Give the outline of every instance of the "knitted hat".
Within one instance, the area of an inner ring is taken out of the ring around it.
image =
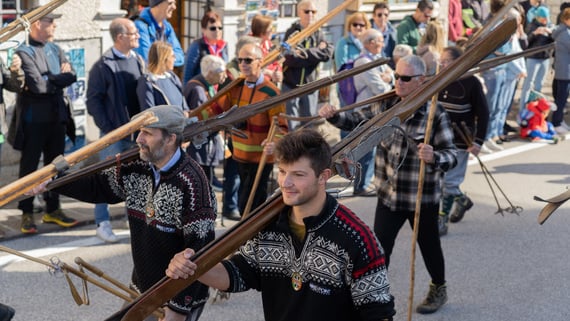
[[[164,1],[166,0],[149,0],[149,5],[150,7],[154,7],[160,4]]]
[[[168,105],[159,105],[145,110],[132,118],[133,120],[141,115],[146,112],[152,112],[159,120],[144,127],[146,128],[155,128],[164,129],[171,133],[178,134],[182,134],[187,123],[189,119],[185,116],[180,106]]]
[[[536,9],[535,13],[535,17],[537,17],[548,18],[550,14],[548,8],[544,6],[540,6]]]

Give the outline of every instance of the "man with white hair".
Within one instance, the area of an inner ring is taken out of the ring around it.
[[[424,143],[424,135],[428,117],[429,103],[426,103],[401,124],[402,131],[397,130],[389,137],[380,142],[377,148],[376,167],[376,178],[378,182],[378,200],[375,217],[374,230],[386,252],[386,261],[388,265],[398,232],[406,221],[413,225],[418,187],[420,160],[426,163],[422,196],[418,238],[418,242],[427,270],[431,277],[428,295],[416,309],[418,313],[432,313],[438,310],[447,300],[444,261],[440,240],[438,226],[439,201],[441,196],[441,186],[442,173],[455,166],[457,150],[453,142],[453,133],[449,118],[442,106],[437,103],[432,132],[428,145]],[[419,88],[425,80],[426,66],[420,57],[412,55],[401,58],[396,67],[394,76],[397,99],[373,105],[357,112],[335,114],[335,108],[328,105],[320,109],[319,114],[333,124],[344,130],[352,130],[363,121],[369,120],[379,113],[391,107],[398,101],[404,100]]]

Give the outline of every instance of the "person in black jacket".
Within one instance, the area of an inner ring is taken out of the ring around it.
[[[293,48],[293,53],[285,55],[285,60],[283,63],[283,74],[284,78],[282,88],[283,93],[289,91],[313,81],[317,79],[318,73],[318,67],[321,62],[325,62],[332,58],[334,50],[333,45],[325,40],[323,33],[320,30],[305,38],[298,44],[296,48]],[[288,100],[286,104],[286,110],[288,115],[297,116],[313,116],[317,114],[318,100],[318,91],[299,97]],[[287,41],[294,33],[301,31],[316,21],[317,10],[315,4],[310,0],[302,0],[297,5],[297,15],[301,18],[296,22],[286,31],[283,41]],[[300,121],[289,121],[289,130],[291,131],[300,125]]]
[[[141,111],[136,92],[137,81],[145,72],[145,63],[141,56],[132,50],[139,46],[139,34],[134,22],[125,18],[117,18],[111,22],[109,30],[113,41],[113,47],[106,51],[94,65],[89,73],[86,104],[88,112],[93,118],[95,123],[99,129],[101,137],[130,121],[131,117]],[[108,204],[102,203],[96,204],[94,210],[97,236],[106,242],[112,243],[119,241],[111,228]],[[113,144],[100,152],[99,157],[104,159],[128,149],[134,146],[134,137],[129,136]]]
[[[76,75],[60,47],[52,42],[56,25],[55,20],[61,16],[51,13],[31,24],[29,38],[29,45],[24,44],[17,48],[16,53],[21,59],[25,77],[25,86],[17,98],[17,108],[9,134],[9,140],[15,149],[21,151],[19,177],[25,176],[35,171],[43,153],[44,164],[49,164],[59,155],[64,153],[66,134],[74,139],[75,130],[68,105],[64,100],[64,88],[70,85],[76,81]],[[42,219],[44,223],[55,223],[63,227],[70,227],[76,225],[78,221],[65,215],[60,208],[59,194],[47,191],[43,196],[46,203],[45,213]],[[18,207],[23,212],[21,228],[21,232],[29,234],[38,232],[33,217],[33,198],[28,198],[19,202]]]

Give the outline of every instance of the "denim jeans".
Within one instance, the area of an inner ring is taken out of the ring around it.
[[[457,158],[457,165],[445,172],[443,180],[443,187],[442,191],[444,196],[451,195],[460,195],[462,194],[460,186],[464,180],[468,162],[469,156],[468,150],[458,149]]]
[[[501,135],[504,122],[500,122],[499,116],[501,112],[501,108],[508,108],[501,105],[501,97],[506,89],[506,70],[503,68],[496,68],[484,72],[483,75],[487,89],[487,94],[486,96],[490,115],[488,127],[485,140]]]
[[[318,99],[319,91],[315,91],[315,92],[302,96],[296,98],[290,99],[286,102],[286,111],[287,115],[303,117],[308,116],[316,116],[318,113]],[[303,124],[299,121],[293,120],[289,120],[288,129],[290,133],[299,126]],[[286,92],[290,91],[294,89],[289,87],[283,83],[282,86],[282,94]]]
[[[111,145],[99,152],[100,160],[104,160],[115,155],[124,151],[134,146],[134,144],[132,141],[124,139],[117,142]],[[97,225],[104,221],[108,221],[110,219],[109,208],[107,203],[96,203],[94,209],[95,223]],[[100,137],[104,137],[105,133],[101,133]]]
[[[524,81],[521,91],[520,106],[521,111],[526,105],[528,98],[530,90],[533,90],[539,92],[541,91],[543,84],[544,78],[549,67],[550,59],[543,59],[527,58],[526,62],[527,76]]]
[[[240,184],[240,179],[238,169],[238,163],[232,157],[224,159],[224,171],[223,175],[224,179],[223,184],[223,195],[222,214],[229,214],[234,211],[239,211],[238,204],[238,192]],[[231,138],[227,138],[227,146],[229,150],[233,152],[233,144]]]

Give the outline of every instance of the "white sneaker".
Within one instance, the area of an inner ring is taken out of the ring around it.
[[[560,135],[564,135],[570,131],[561,124],[562,125],[554,127],[555,132]]]
[[[570,132],[570,127],[569,125],[564,122],[566,121],[562,121],[560,125],[561,126],[567,130],[569,130]]]
[[[484,141],[484,146],[485,144],[487,148],[493,151],[500,151],[504,150],[504,148],[495,143],[492,139],[491,139]]]
[[[484,144],[482,146],[481,144],[480,152],[486,154],[490,154],[494,152],[490,149]]]
[[[99,238],[108,243],[114,243],[118,242],[118,237],[113,233],[112,228],[112,227],[109,221],[104,221],[99,224],[99,225],[96,230],[96,234]]]

